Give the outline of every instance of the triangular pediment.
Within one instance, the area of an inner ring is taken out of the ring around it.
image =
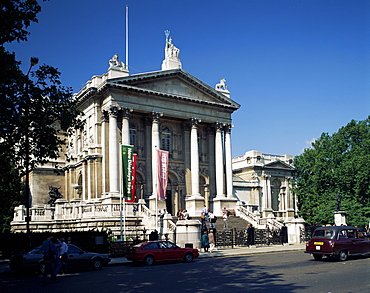
[[[264,165],[266,166],[263,167],[268,168],[281,169],[290,170],[294,170],[294,167],[282,161],[279,160],[274,162]]]
[[[108,81],[121,85],[130,86],[139,90],[149,91],[155,93],[164,93],[176,97],[184,97],[187,99],[197,101],[203,101],[207,103],[213,103],[237,109],[241,106],[225,95],[209,86],[188,73],[180,69],[173,70],[159,71],[133,75],[115,79]]]

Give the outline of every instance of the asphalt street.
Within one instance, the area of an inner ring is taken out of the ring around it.
[[[300,251],[278,251],[244,255],[227,255],[215,257],[203,257],[191,263],[177,263],[172,262],[154,265],[149,267],[141,265],[137,266],[127,262],[117,263],[104,268],[100,271],[85,271],[62,275],[58,283],[44,285],[40,284],[40,276],[29,274],[0,274],[0,292],[4,293],[9,292],[121,292],[224,292],[315,292],[336,292],[340,293],[357,292],[370,292],[370,257],[360,257],[352,258],[345,262],[340,262],[333,259],[321,261],[314,261],[311,256]]]

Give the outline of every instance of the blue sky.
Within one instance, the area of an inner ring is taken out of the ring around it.
[[[333,133],[353,119],[365,120],[370,112],[370,0],[236,0],[232,1],[206,0],[157,0],[108,1],[100,0],[80,1],[72,0],[52,1],[41,3],[43,9],[39,16],[39,24],[31,24],[29,41],[6,45],[7,50],[16,52],[17,59],[23,62],[22,69],[27,72],[30,56],[39,57],[40,62],[57,67],[61,72],[64,85],[72,87],[76,92],[94,75],[101,75],[107,71],[109,60],[116,52],[125,63],[125,6],[129,5],[129,68],[131,74],[160,70],[164,56],[165,30],[170,30],[174,43],[180,50],[183,69],[213,87],[222,78],[226,78],[232,99],[242,106],[232,117],[235,126],[232,131],[233,156],[243,155],[247,150],[258,150],[270,154],[288,154],[297,155],[323,132]]]

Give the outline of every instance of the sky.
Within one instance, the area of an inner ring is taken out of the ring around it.
[[[226,79],[231,98],[242,107],[233,113],[232,146],[233,157],[239,156],[250,150],[259,150],[266,154],[281,155],[285,154],[298,155],[323,133],[334,133],[354,119],[358,121],[366,119],[370,113],[370,0],[235,0],[231,1],[209,0],[156,0],[133,0],[119,1],[91,0],[87,1],[65,0],[53,0],[46,2],[39,1],[43,9],[38,16],[39,22],[30,26],[28,41],[5,45],[8,50],[16,53],[16,59],[22,62],[22,71],[27,72],[30,56],[37,56],[42,64],[47,64],[60,69],[63,84],[78,92],[92,76],[107,73],[109,59],[117,52],[122,62],[126,61],[126,4],[129,8],[128,61],[130,74],[160,70],[164,58],[165,30],[170,30],[174,45],[181,50],[180,58],[184,70],[212,87],[222,78]]]

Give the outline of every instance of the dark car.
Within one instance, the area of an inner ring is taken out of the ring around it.
[[[109,263],[110,259],[107,254],[89,253],[84,251],[78,247],[72,244],[68,244],[68,253],[67,268],[72,270],[76,269],[89,268],[96,270],[98,270]],[[26,253],[20,254],[14,254],[10,259],[9,265],[11,269],[16,270],[26,269],[33,270],[39,272],[43,272],[44,268],[44,263],[42,250],[40,246]]]
[[[147,265],[151,265],[156,262],[167,261],[180,261],[191,262],[195,259],[199,257],[199,253],[197,249],[189,248],[181,248],[175,244],[169,241],[151,241],[138,244],[129,249],[126,258],[134,262],[142,262]]]
[[[348,256],[353,255],[365,254],[370,253],[370,241],[364,237],[363,232],[359,228],[351,226],[330,226],[328,227],[322,227],[318,228],[314,231],[312,239],[306,243],[306,253],[312,254],[315,260],[321,260],[323,256],[330,257],[336,257],[340,260],[343,261],[347,260]]]

